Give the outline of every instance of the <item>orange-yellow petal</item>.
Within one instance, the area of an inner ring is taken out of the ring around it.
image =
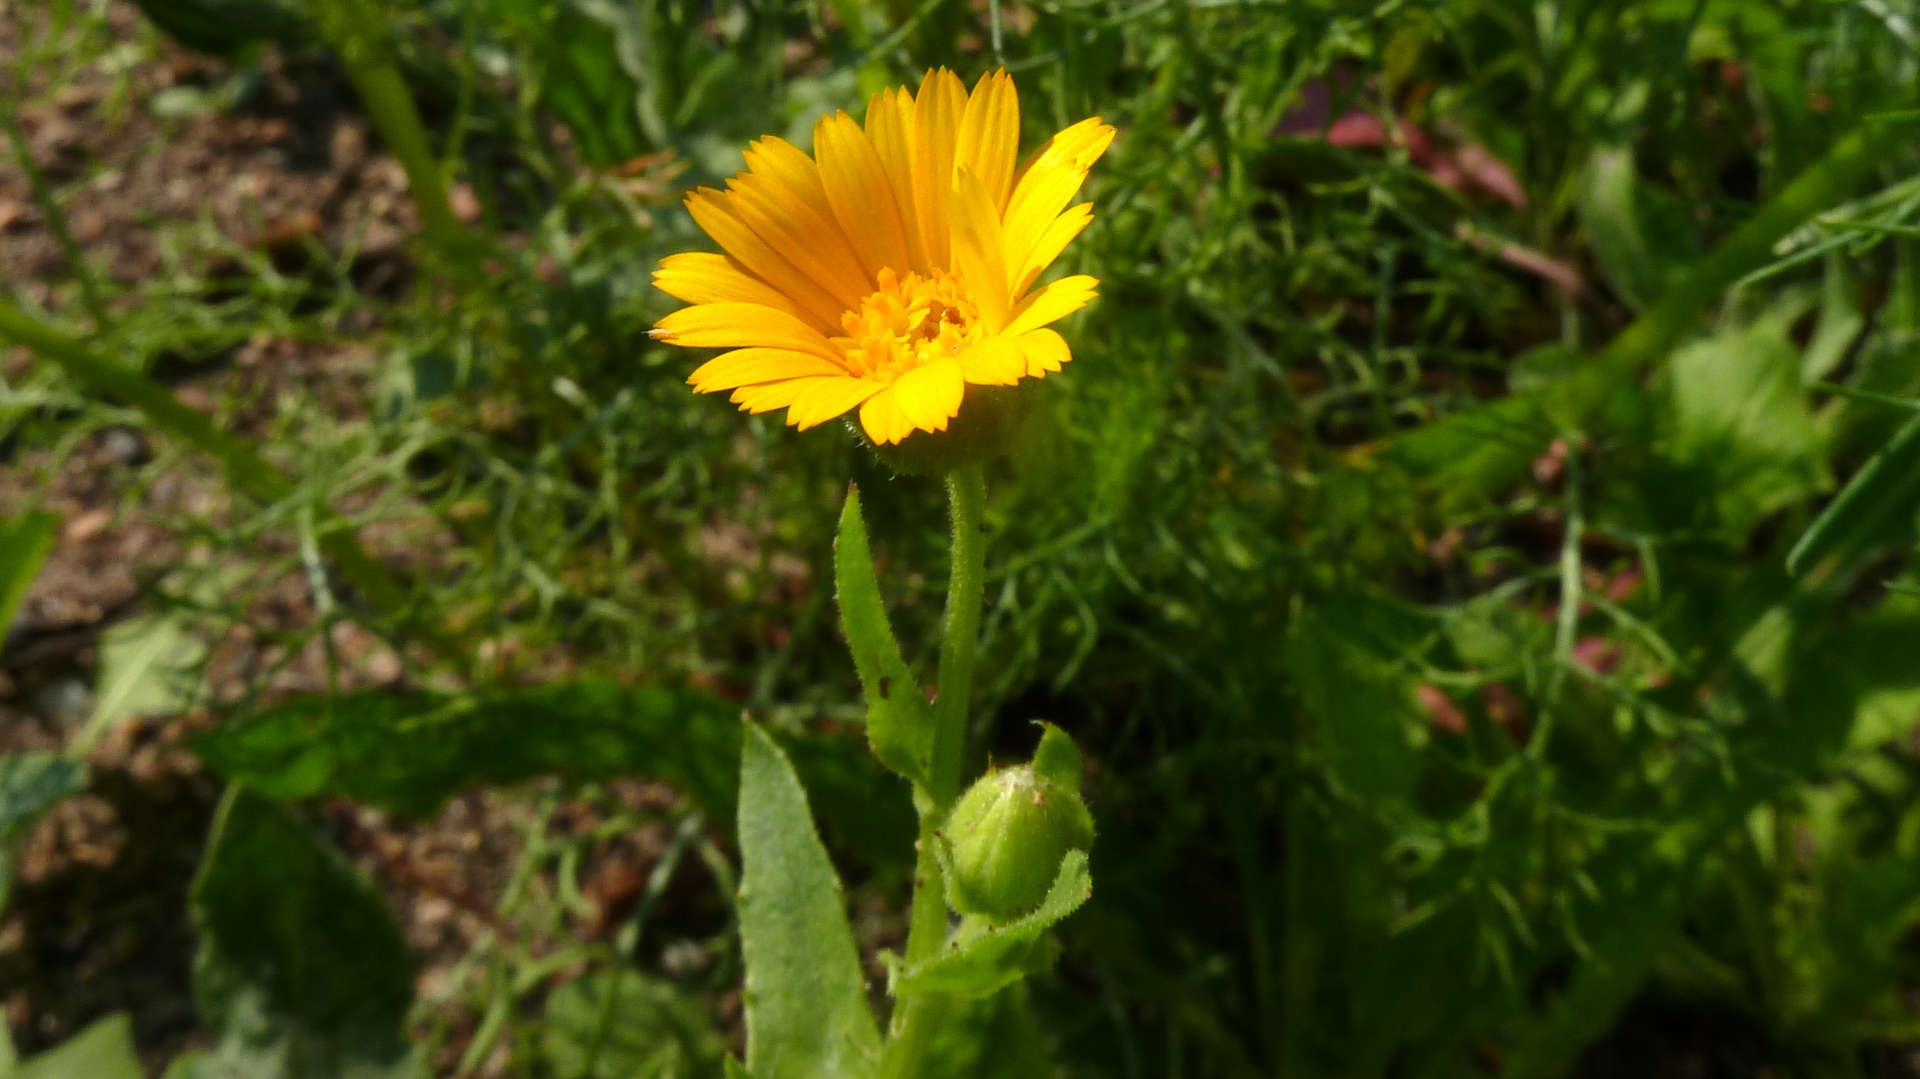
[[[912,149],[911,162],[915,212],[925,255],[932,268],[946,268],[949,264],[948,194],[951,189],[959,120],[967,98],[963,84],[953,72],[943,68],[928,72],[913,103]]]
[[[775,348],[751,347],[732,350],[704,363],[691,374],[687,380],[697,393],[716,392],[769,381],[808,376],[837,376],[846,373],[838,364],[813,354]]]
[[[897,443],[911,433],[916,428],[901,407],[893,385],[888,385],[869,399],[861,406],[860,421],[869,438],[876,443],[883,445]]]
[[[695,222],[730,255],[754,274],[788,297],[806,313],[808,321],[820,329],[836,332],[845,306],[763,240],[736,215],[726,194],[709,188],[701,188],[687,194],[686,205]]]
[[[1016,335],[1045,326],[1076,311],[1087,304],[1096,295],[1097,279],[1086,275],[1074,275],[1057,280],[1026,297],[1015,310],[1005,332]]]
[[[959,363],[951,357],[938,359],[911,370],[900,376],[892,385],[893,394],[900,408],[916,429],[931,431],[944,431],[950,420],[958,413],[964,393],[964,380]]]
[[[905,233],[887,171],[869,138],[847,113],[841,112],[822,119],[814,128],[814,149],[819,161],[818,170],[832,214],[852,242],[870,276],[886,267],[902,273],[912,264]]]
[[[964,351],[957,357],[965,382],[978,385],[1013,385],[1028,373],[1029,361],[1016,339],[995,336],[979,341]]]
[[[1054,219],[1028,253],[1023,264],[1019,265],[1012,284],[1013,295],[1018,296],[1025,292],[1067,246],[1093,219],[1091,203],[1083,203],[1068,209]]]
[[[977,304],[986,329],[995,333],[1005,325],[1011,312],[1000,222],[982,182],[968,169],[961,168],[951,197],[953,261],[966,285],[970,298]]]
[[[900,217],[912,269],[924,273],[931,269],[922,240],[912,172],[913,142],[913,109],[911,96],[903,89],[881,91],[871,98],[865,121],[865,131],[887,176]]]
[[[982,77],[967,100],[959,125],[956,167],[970,170],[981,180],[996,218],[1004,208],[1011,189],[1018,144],[1019,120],[1017,96],[1012,79],[1003,69]]]
[[[678,310],[662,318],[651,332],[655,339],[683,347],[770,347],[808,352],[830,360],[838,359],[838,353],[822,334],[791,314],[751,303],[724,302],[696,305]]]
[[[1094,161],[1105,152],[1116,132],[1097,117],[1079,122],[1053,136],[1034,156],[1016,182],[1006,208],[1004,220],[1009,241],[1008,262],[1023,266],[1032,247],[1037,244],[1048,226],[1076,195]]]
[[[729,209],[763,241],[848,309],[858,306],[860,299],[870,291],[871,283],[834,222],[816,215],[801,197],[778,182],[752,173],[741,173],[729,180]]]
[[[872,380],[849,377],[837,377],[813,382],[800,391],[789,408],[787,422],[802,431],[842,415],[863,402],[885,387],[884,383]]]
[[[1042,377],[1046,374],[1057,371],[1072,358],[1068,345],[1058,333],[1050,329],[1043,328],[1029,331],[1014,339],[1024,359],[1025,373],[1031,377]]]
[[[723,254],[703,252],[688,252],[666,256],[652,275],[655,286],[669,295],[689,303],[746,302],[779,309],[803,318],[804,314],[791,299],[755,276],[736,260]]]
[[[729,399],[751,414],[758,414],[790,406],[799,395],[810,386],[823,380],[824,376],[789,379],[741,387],[732,392]]]

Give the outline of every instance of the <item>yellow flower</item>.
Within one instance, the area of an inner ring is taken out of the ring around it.
[[[746,166],[722,191],[702,187],[685,198],[694,220],[726,253],[681,253],[664,259],[654,278],[659,289],[692,305],[661,319],[652,336],[675,346],[732,348],[698,368],[688,380],[697,392],[733,391],[730,399],[752,414],[786,407],[788,423],[805,429],[860,408],[860,423],[874,443],[895,444],[915,431],[944,431],[962,407],[966,385],[1006,385],[1059,370],[1071,357],[1065,341],[1047,326],[1090,302],[1097,280],[1078,274],[1035,288],[1037,278],[1092,218],[1090,204],[1068,205],[1115,132],[1096,116],[1061,131],[1016,169],[1019,117],[1014,81],[1002,70],[983,77],[969,95],[959,77],[944,69],[928,73],[916,94],[902,88],[879,92],[869,103],[864,126],[840,111],[814,126],[814,157],[778,137],[762,137],[745,152]]]

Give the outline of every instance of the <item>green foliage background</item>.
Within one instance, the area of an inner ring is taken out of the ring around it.
[[[1900,1074],[1896,1051],[1920,1038],[1920,185],[1911,131],[1884,133],[1920,100],[1920,9],[1896,1],[618,3],[613,0],[440,0],[354,32],[393,52],[451,174],[472,185],[482,213],[420,243],[421,282],[394,299],[361,295],[345,253],[294,281],[254,253],[213,305],[175,279],[114,286],[107,324],[90,324],[84,255],[41,317],[150,366],[162,353],[209,366],[261,328],[318,341],[367,340],[385,359],[361,417],[330,417],[317,403],[254,447],[296,481],[229,523],[180,522],[204,549],[248,556],[246,573],[221,559],[155,581],[155,613],[216,637],[279,572],[316,565],[316,498],[373,527],[451,540],[392,602],[335,581],[307,635],[368,620],[404,648],[419,689],[231,708],[198,749],[230,793],[193,892],[210,1049],[177,1064],[181,1075],[395,1074],[422,1065],[449,1030],[416,1002],[413,1057],[392,1045],[408,992],[373,897],[302,821],[320,796],[338,795],[403,813],[543,772],[592,799],[596,779],[646,773],[687,795],[673,812],[680,859],[729,857],[742,708],[779,732],[805,781],[842,874],[899,905],[910,857],[905,793],[863,757],[859,687],[839,636],[828,574],[846,484],[859,482],[891,617],[928,672],[940,604],[941,503],[936,484],[891,476],[835,427],[802,436],[685,389],[692,358],[646,338],[671,303],[647,276],[662,254],[704,245],[674,192],[736,169],[745,141],[772,131],[804,145],[820,113],[947,64],[969,79],[1003,62],[1018,78],[1028,138],[1098,113],[1121,129],[1087,189],[1099,214],[1066,261],[1102,279],[1102,299],[1069,325],[1075,362],[1036,388],[1040,415],[990,475],[978,759],[1025,755],[1031,717],[1061,724],[1097,764],[1094,901],[1062,924],[1063,959],[1015,1002],[981,1007],[947,1049],[956,1076]],[[566,954],[585,974],[545,994],[541,980],[562,968],[502,945],[467,1001],[520,1075],[712,1075],[723,1039],[704,1003],[739,977],[730,925],[707,946],[725,955],[702,980],[677,982],[637,958],[644,912],[614,945]],[[56,445],[130,414],[38,363],[7,388],[0,424],[11,444]],[[241,33],[228,0],[146,0],[161,22],[244,73],[269,47],[324,57],[319,26],[288,15]],[[1816,198],[1737,267],[1707,255],[1794,198]],[[268,960],[363,948],[365,994],[345,994],[346,969],[290,969]],[[103,49],[87,8],[59,3],[63,50]],[[1864,131],[1881,151],[1850,175],[1826,155]],[[238,935],[223,910],[274,908],[285,921]],[[0,790],[0,838],[39,806]],[[1411,134],[1367,141],[1328,137],[1341,120]],[[524,873],[567,874],[563,849],[530,851]],[[497,897],[503,918],[546,918],[517,894]],[[194,42],[183,10],[238,37]],[[746,538],[723,558],[703,538],[716,526]]]

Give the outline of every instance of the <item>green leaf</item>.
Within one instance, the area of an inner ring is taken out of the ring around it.
[[[806,795],[784,753],[756,724],[743,720],[738,829],[743,869],[737,906],[746,972],[747,1067],[762,1079],[804,1079],[865,1074],[879,1057],[880,1037],[867,1004],[865,980],[844,909],[841,886],[813,825]]]
[[[31,821],[62,798],[83,789],[87,782],[87,770],[83,763],[50,753],[28,753],[0,758],[0,909],[4,909],[11,882],[11,850],[13,842]]]
[[[1678,478],[1688,495],[1712,509],[1712,524],[1733,535],[1744,536],[1763,515],[1812,494],[1824,480],[1823,442],[1799,380],[1799,354],[1775,322],[1764,322],[1689,345],[1672,356],[1667,385],[1672,458],[1686,473]]]
[[[1915,505],[1920,502],[1920,415],[1915,415],[1858,472],[1806,530],[1789,553],[1786,566],[1796,577],[1829,558],[1853,558],[1876,544],[1911,540]]]
[[[878,587],[856,487],[849,486],[834,547],[835,578],[841,621],[868,704],[868,739],[875,755],[884,765],[920,786],[926,786],[935,730],[932,712],[905,662],[888,621]]]
[[[733,805],[736,707],[706,693],[655,688],[626,689],[610,681],[584,681],[522,690],[454,696],[425,693],[368,693],[299,699],[206,733],[194,745],[207,765],[230,780],[243,781],[282,801],[337,793],[408,816],[430,815],[451,795],[477,785],[509,783],[549,773],[585,780],[643,773],[673,780],[716,814],[730,814]]]
[[[753,1079],[752,1075],[738,1059],[728,1054],[724,1059],[724,1074],[727,1079]]]
[[[0,521],[0,642],[11,625],[18,606],[49,552],[58,520],[51,514],[35,512],[16,518]]]
[[[190,706],[197,683],[196,668],[207,652],[205,642],[188,632],[176,619],[153,614],[130,619],[109,628],[101,638],[95,709],[74,741],[75,752],[82,754],[119,722],[134,715],[172,715]]]
[[[548,995],[539,1043],[546,1070],[555,1079],[671,1079],[712,1074],[724,1052],[723,1041],[700,1005],[671,985],[629,969],[602,970],[568,983]]]
[[[126,1013],[115,1013],[96,1021],[57,1047],[43,1052],[6,1072],[7,1079],[142,1079],[145,1074],[135,1049],[130,1018]]]
[[[1092,889],[1087,852],[1075,850],[1067,852],[1043,902],[1032,912],[1011,922],[989,926],[978,923],[958,934],[942,955],[902,971],[893,988],[897,997],[923,993],[939,993],[971,998],[989,995],[1050,963],[1052,957],[1044,937],[1045,931],[1077,909],[1091,897]]]
[[[220,805],[190,897],[189,914],[200,940],[194,974],[195,995],[206,1024],[219,1032],[220,1042],[209,1054],[174,1065],[183,1075],[244,1079],[381,1079],[419,1074],[402,1037],[402,1022],[412,996],[412,970],[405,944],[374,887],[290,814],[261,795],[235,785]]]

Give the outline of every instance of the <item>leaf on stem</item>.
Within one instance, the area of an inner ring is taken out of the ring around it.
[[[932,712],[903,658],[888,621],[878,587],[857,490],[850,486],[839,524],[835,547],[835,579],[842,624],[868,704],[868,739],[874,753],[881,763],[918,785],[927,786],[935,732]]]
[[[893,986],[896,997],[938,992],[967,998],[987,996],[1047,965],[1052,957],[1043,934],[1090,898],[1092,889],[1087,852],[1076,850],[1067,852],[1043,902],[1031,913],[1000,925],[979,925],[976,931],[963,930],[942,955],[902,971]]]
[[[762,1079],[792,1079],[863,1074],[880,1055],[880,1036],[867,1002],[865,981],[844,908],[841,886],[815,829],[805,792],[785,755],[758,725],[743,720],[738,829],[743,869],[737,908],[746,970],[747,1068]]]

